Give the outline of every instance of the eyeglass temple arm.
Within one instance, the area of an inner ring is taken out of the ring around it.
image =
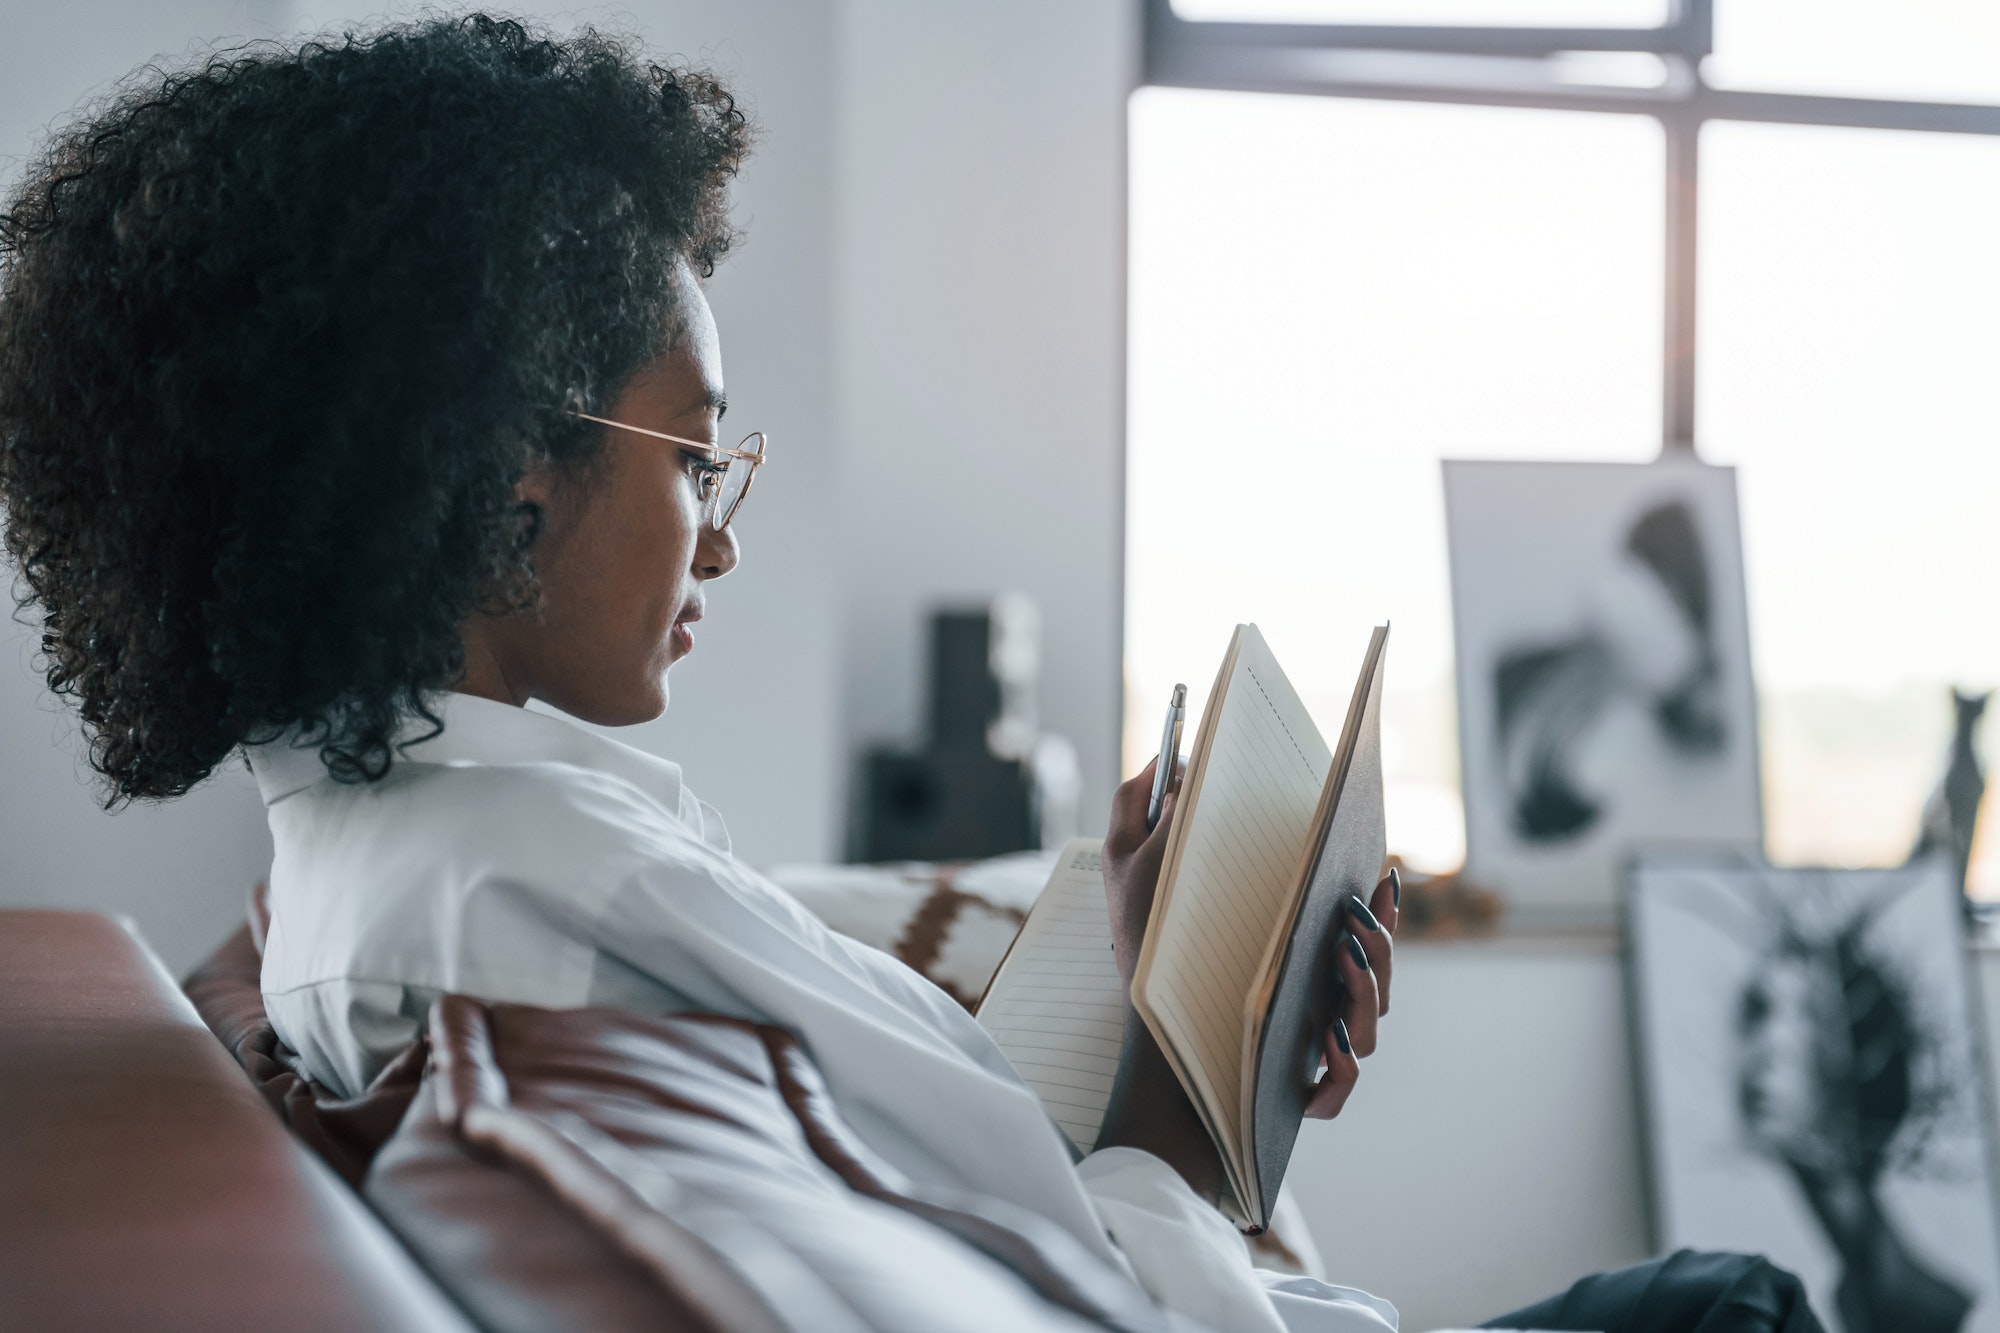
[[[700,450],[706,453],[761,462],[764,453],[713,445],[585,413],[572,408],[568,410],[569,414],[580,419],[621,429]]]

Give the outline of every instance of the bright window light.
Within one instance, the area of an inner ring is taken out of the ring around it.
[[[1897,99],[2000,103],[2000,5],[1991,0],[1719,0],[1715,7],[1715,52],[1703,65],[1704,78],[1718,87]]]
[[[1709,459],[1737,464],[1763,718],[1767,843],[1781,861],[1897,863],[1909,852],[1923,799],[1942,767],[1951,714],[1947,685],[2000,685],[2000,287],[2000,139],[1816,127],[1711,123],[1702,135],[1698,396],[1700,446]],[[1981,848],[1972,888],[2000,897],[2000,846]]]
[[[1126,771],[1148,760],[1173,683],[1184,680],[1199,704],[1238,619],[1259,623],[1325,732],[1336,734],[1372,623],[1394,621],[1383,722],[1390,845],[1421,868],[1450,869],[1462,858],[1448,582],[1438,459],[1449,456],[1646,460],[1659,450],[1664,149],[1658,124],[1642,117],[1150,89],[1132,98],[1127,522]]]

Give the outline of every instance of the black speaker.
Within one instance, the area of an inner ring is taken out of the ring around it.
[[[1034,688],[1039,669],[1039,620],[1031,601],[1010,595],[981,606],[941,610],[931,615],[928,734],[922,750],[874,748],[862,754],[849,838],[849,857],[856,861],[971,860],[1040,846],[1036,784],[1030,759],[1036,740]]]
[[[863,757],[861,836],[853,854],[860,861],[940,861],[980,859],[1036,846],[1032,781],[1027,766],[1018,761],[997,759],[982,748],[908,753],[876,749]]]

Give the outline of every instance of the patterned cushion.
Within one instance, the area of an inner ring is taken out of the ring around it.
[[[974,1008],[1052,870],[1056,852],[1036,850],[972,863],[905,863],[881,865],[788,865],[769,870],[769,876],[834,930],[890,953],[936,984],[968,1009]]]

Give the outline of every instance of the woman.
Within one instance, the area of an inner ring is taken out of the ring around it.
[[[887,956],[835,936],[732,856],[722,822],[666,763],[525,707],[533,699],[600,725],[644,722],[666,708],[668,668],[691,650],[709,584],[739,563],[733,519],[764,452],[759,435],[724,449],[721,353],[700,282],[732,244],[723,191],[749,141],[743,117],[712,78],[647,65],[630,46],[589,33],[562,40],[477,15],[391,28],[363,40],[249,48],[180,74],[149,75],[51,143],[0,220],[0,471],[8,550],[44,620],[49,685],[77,706],[114,801],[178,796],[243,750],[266,802],[276,848],[262,989],[274,1026],[320,1080],[354,1093],[417,1035],[431,1000],[446,990],[525,1004],[717,1011],[799,1031],[858,1133],[912,1177],[998,1196],[1049,1217],[1180,1315],[1216,1328],[1393,1329],[1394,1310],[1361,1292],[1255,1273],[1217,1211],[1217,1169],[1193,1112],[1137,1022],[1100,1150],[1075,1165],[1038,1103],[963,1009]],[[1397,888],[1385,880],[1341,957],[1347,992],[1312,1113],[1338,1113],[1388,1001]],[[1119,789],[1106,850],[1117,958],[1128,979],[1165,836],[1143,827],[1150,772]]]

